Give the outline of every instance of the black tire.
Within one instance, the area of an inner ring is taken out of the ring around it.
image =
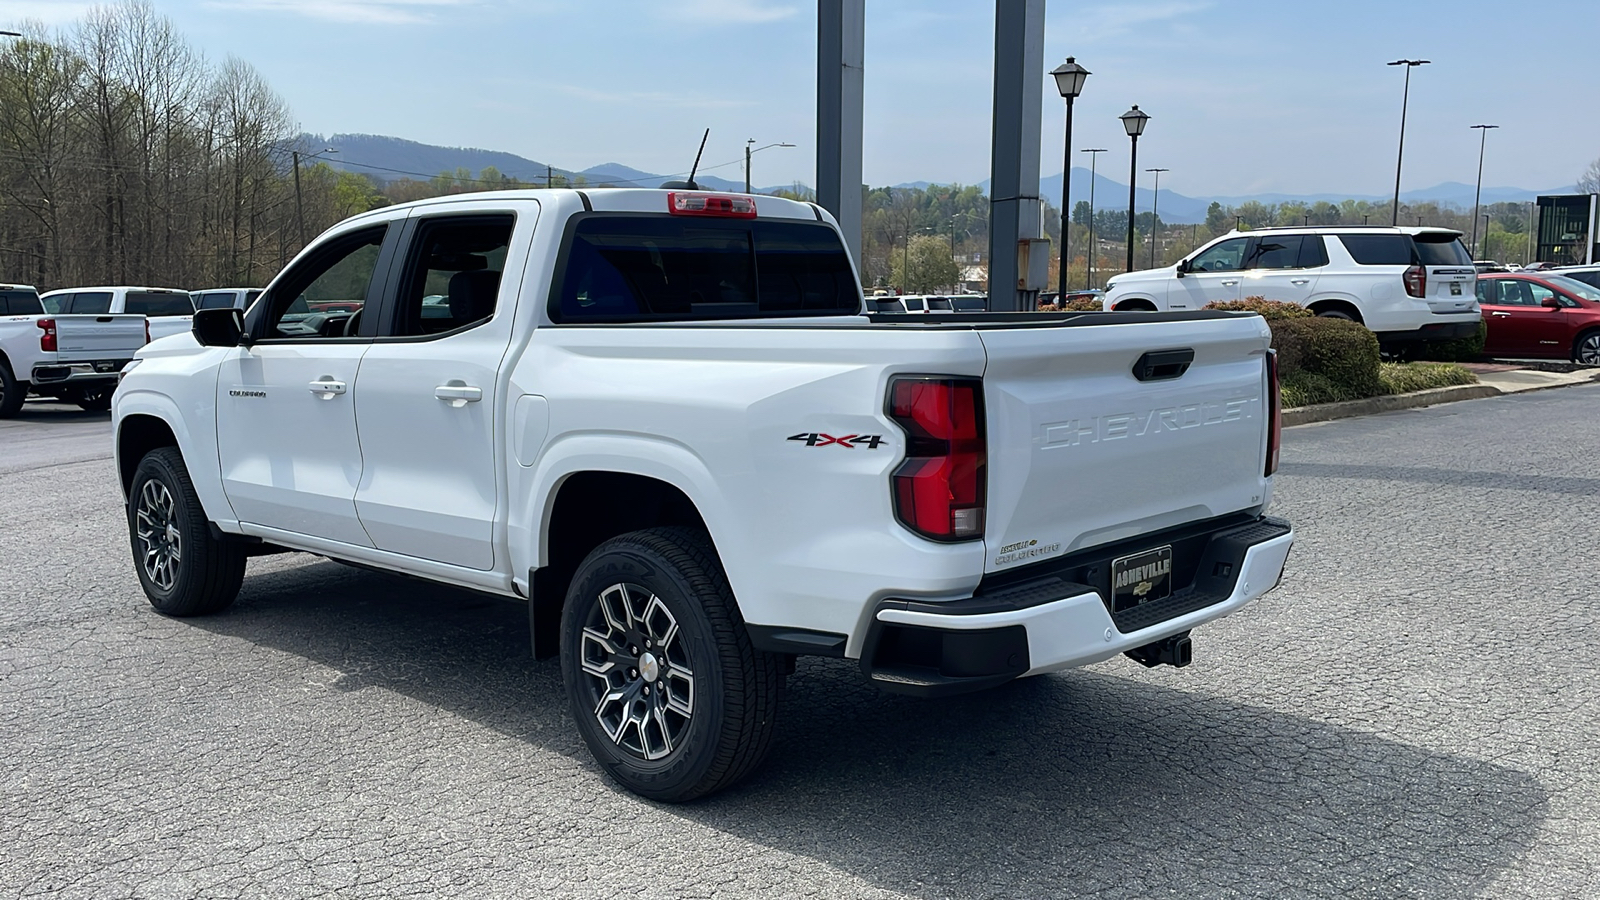
[[[1344,311],[1337,309],[1326,309],[1316,313],[1317,316],[1348,321],[1357,321],[1355,317]]]
[[[97,412],[106,411],[111,408],[113,395],[115,388],[110,386],[80,388],[72,396],[72,401],[83,410]]]
[[[684,802],[716,792],[742,779],[760,764],[770,749],[783,674],[781,656],[754,650],[714,548],[705,533],[688,528],[658,528],[624,534],[599,545],[580,565],[566,597],[561,624],[561,666],[573,717],[594,758],[611,778],[634,793],[657,801]]]
[[[1592,330],[1579,334],[1574,340],[1571,356],[1571,361],[1577,364],[1590,365],[1600,365],[1600,330]]]
[[[150,604],[162,614],[179,618],[220,612],[233,602],[241,587],[246,564],[245,545],[215,539],[181,456],[176,447],[163,447],[148,452],[138,464],[130,487],[128,509],[129,535],[136,571]],[[176,547],[177,555],[165,554]]]
[[[7,361],[0,359],[0,418],[9,418],[15,416],[21,409],[26,399],[29,389],[28,383],[17,381]]]

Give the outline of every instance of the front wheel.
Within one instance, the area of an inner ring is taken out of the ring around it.
[[[165,615],[183,617],[213,613],[228,607],[238,595],[247,562],[243,545],[221,541],[213,534],[178,449],[164,446],[145,455],[138,465],[131,484],[128,507],[129,534],[137,573],[151,606]]]
[[[572,713],[590,751],[608,775],[629,790],[656,801],[682,802],[713,793],[743,778],[762,761],[770,747],[781,680],[780,656],[754,650],[714,549],[703,532],[681,528],[660,528],[629,533],[605,542],[588,555],[573,578],[562,613],[561,665]]]
[[[1594,330],[1581,335],[1574,341],[1572,353],[1572,361],[1579,364],[1590,365],[1600,365],[1600,330]]]

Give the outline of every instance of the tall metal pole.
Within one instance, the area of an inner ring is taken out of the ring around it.
[[[744,192],[749,195],[752,192],[751,185],[751,144],[753,144],[753,138],[747,142],[745,149],[745,179]]]
[[[1409,75],[1411,68],[1431,62],[1427,60],[1418,60],[1402,59],[1386,64],[1392,66],[1405,66],[1402,113],[1397,158],[1396,175],[1392,209],[1392,226],[1398,224],[1399,197],[1401,178],[1401,167],[1403,160],[1403,150],[1409,91]]]
[[[850,254],[859,267],[862,262],[862,181],[865,0],[818,0],[817,113],[817,203],[837,219]]]
[[[1091,189],[1089,203],[1089,249],[1086,258],[1086,271],[1085,290],[1093,288],[1093,272],[1098,251],[1097,242],[1095,235],[1095,185],[1098,153],[1106,152],[1105,148],[1094,148],[1081,151],[1091,155]]]
[[[1146,170],[1155,174],[1152,216],[1152,229],[1150,263],[1150,268],[1155,268],[1156,248],[1157,235],[1159,230],[1158,205],[1159,199],[1159,174],[1171,170],[1163,168],[1153,168]]]
[[[1131,145],[1128,221],[1125,271],[1133,271],[1134,264],[1135,216],[1135,195],[1137,175],[1137,145],[1138,135],[1130,135]]]
[[[1040,165],[1044,59],[1045,0],[1003,0],[995,3],[990,196],[989,287],[990,311],[1020,311],[1036,309],[1038,289],[1046,285],[1032,284],[1020,268],[1021,244],[1042,239],[1043,201],[1040,195]]]
[[[302,246],[307,242],[303,212],[300,172],[300,153],[296,150],[292,150],[293,176],[295,190],[296,210],[299,236]]]
[[[1058,282],[1058,303],[1064,303],[1067,291],[1067,277],[1069,258],[1070,212],[1069,205],[1073,115],[1074,97],[1065,97],[1066,103],[1064,157],[1061,220],[1061,241],[1060,268]]]
[[[1474,202],[1474,216],[1472,240],[1472,255],[1476,258],[1481,256],[1478,238],[1477,224],[1481,195],[1481,188],[1487,130],[1498,128],[1497,125],[1480,124],[1471,127],[1480,131],[1480,156]],[[1487,225],[1484,231],[1487,235]]]

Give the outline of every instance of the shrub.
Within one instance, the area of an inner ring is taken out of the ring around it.
[[[1480,322],[1477,334],[1473,337],[1423,343],[1418,349],[1416,355],[1420,359],[1444,362],[1455,362],[1472,361],[1482,358],[1487,332],[1486,322]]]
[[[1461,366],[1447,363],[1410,363],[1406,364],[1384,363],[1380,366],[1380,376],[1385,394],[1399,394],[1441,387],[1474,384],[1478,382],[1477,376]]]
[[[1307,391],[1320,394],[1330,390],[1341,395],[1338,399],[1353,399],[1378,395],[1384,390],[1379,375],[1379,346],[1375,335],[1361,324],[1341,319],[1310,316],[1270,321],[1274,347],[1279,350],[1279,366],[1282,379],[1288,383],[1294,374],[1303,372],[1319,376],[1333,386],[1302,382]],[[1332,402],[1325,400],[1313,400],[1309,402]]]
[[[1101,300],[1095,297],[1071,297],[1062,305],[1060,309],[1071,311],[1102,311]]]
[[[1219,302],[1209,304],[1203,308],[1228,311],[1253,312],[1261,315],[1269,321],[1311,317],[1315,314],[1300,305],[1286,302],[1267,300],[1261,296],[1252,296],[1238,301]]]

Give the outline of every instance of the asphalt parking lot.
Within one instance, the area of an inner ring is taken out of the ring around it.
[[[254,561],[238,604],[218,617],[177,622],[152,613],[133,575],[108,446],[108,417],[41,405],[0,426],[0,749],[0,895],[86,897],[306,896],[843,897],[1600,897],[1600,568],[1595,515],[1600,506],[1600,384],[1308,426],[1287,431],[1276,507],[1300,532],[1283,587],[1244,612],[1195,633],[1195,665],[1147,671],[1124,659],[949,702],[879,695],[842,661],[803,661],[791,681],[773,757],[748,783],[701,803],[668,808],[614,789],[591,763],[566,715],[555,661],[532,663],[520,606],[292,555]]]

